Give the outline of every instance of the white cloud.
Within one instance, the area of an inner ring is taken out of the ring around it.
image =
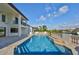
[[[42,17],[41,15],[39,19],[44,21],[45,19],[46,21],[46,17],[42,15]]]
[[[53,13],[49,13],[48,12],[47,17],[52,17],[57,16],[57,13],[55,11]]]
[[[56,14],[53,16],[56,17],[60,15]]]
[[[55,10],[52,15],[52,16],[56,17],[59,16],[57,12]]]
[[[64,6],[59,8],[58,11],[54,11],[52,15],[52,16],[57,17],[62,15],[63,14],[67,13],[69,11],[69,7],[65,5]]]
[[[43,16],[40,16],[40,20],[46,20],[46,18],[57,17],[62,15],[63,14],[67,13],[69,11],[69,7],[66,5],[63,6],[58,9],[58,11],[56,10],[52,11],[52,8],[49,6],[48,6],[44,9],[47,11],[47,15],[45,16],[41,15]],[[52,12],[53,13],[50,12],[51,10]],[[54,7],[54,9],[55,9],[55,8]]]
[[[53,9],[49,6],[45,8],[46,12],[48,12]]]
[[[59,12],[64,13],[68,12],[69,11],[69,7],[66,5],[63,6],[59,8]]]
[[[51,17],[51,13],[48,13],[48,17]]]

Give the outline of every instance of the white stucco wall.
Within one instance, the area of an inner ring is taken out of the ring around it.
[[[28,35],[29,35],[29,29],[27,25],[26,27],[22,28],[24,27],[21,28],[22,35],[25,35],[23,34]]]
[[[32,34],[32,27],[30,27],[30,34]]]
[[[0,23],[1,21],[2,16],[1,18],[1,12],[0,15]]]
[[[15,19],[15,16],[11,14],[7,14],[8,16],[7,15],[8,22],[7,20],[8,30],[8,36],[15,36],[19,34],[17,33],[11,33],[10,30],[12,28],[18,28],[18,25],[14,24],[13,23]]]
[[[2,22],[2,14],[4,13],[0,13],[0,27],[6,27],[7,26],[6,23]]]
[[[0,27],[6,27],[6,36],[15,36],[19,34],[17,33],[11,33],[10,30],[12,28],[18,28],[18,25],[14,24],[13,23],[13,22],[15,18],[15,16],[9,13],[7,13],[3,12],[5,13],[0,13]],[[2,14],[5,14],[6,16],[6,22],[2,22]]]
[[[22,17],[22,18],[23,18],[19,13],[15,11],[6,5],[2,4],[0,4],[0,23],[0,27],[6,27],[6,36],[14,36],[18,35],[23,34],[29,34],[29,29],[30,31],[29,27],[23,28],[24,29],[20,30],[22,28],[21,25],[18,25],[21,24],[21,18]],[[18,28],[19,30],[19,32],[17,33],[11,33],[10,30],[12,28]],[[15,17],[17,17],[20,19],[19,23],[19,24],[14,24],[13,23],[15,19]],[[6,22],[2,22],[1,19],[2,16],[1,15],[4,14],[6,15]],[[19,16],[21,16],[20,18]],[[23,30],[24,30],[24,31],[23,32]],[[22,30],[22,33],[21,32]]]

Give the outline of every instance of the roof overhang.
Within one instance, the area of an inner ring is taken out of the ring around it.
[[[12,3],[8,3],[8,5],[18,12],[21,16],[23,16],[27,21],[28,19],[28,18],[16,8]]]

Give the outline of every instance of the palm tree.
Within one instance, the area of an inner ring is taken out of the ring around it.
[[[41,26],[39,26],[39,31],[46,31],[47,30],[47,26],[45,25]]]
[[[42,26],[44,31],[48,30],[47,29],[47,27],[48,26],[44,25]]]

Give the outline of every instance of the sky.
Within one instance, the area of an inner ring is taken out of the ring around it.
[[[75,28],[79,27],[79,4],[75,3],[77,4],[73,3],[17,3],[15,4],[14,4],[17,8],[18,9],[29,19],[28,24],[30,24],[32,26],[36,27],[41,25],[45,25],[49,28],[47,29],[64,29],[71,28]]]

